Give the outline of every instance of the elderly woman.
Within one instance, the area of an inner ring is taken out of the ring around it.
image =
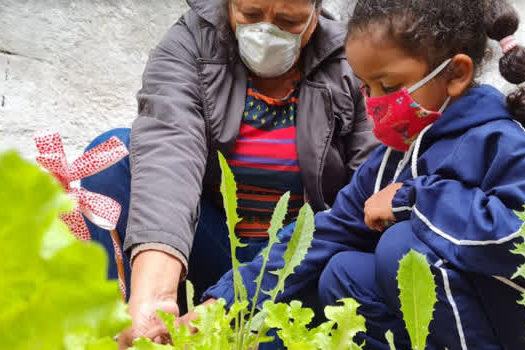
[[[239,252],[241,261],[250,261],[266,244],[270,217],[276,202],[283,193],[291,191],[288,220],[292,222],[303,202],[309,202],[315,211],[325,210],[332,205],[339,190],[349,182],[355,170],[377,144],[370,130],[358,84],[347,64],[344,47],[345,27],[321,11],[323,0],[189,0],[190,9],[170,30],[161,42],[152,52],[143,77],[143,87],[138,95],[139,116],[130,131],[126,129],[113,130],[97,138],[88,149],[115,135],[130,145],[131,158],[83,182],[85,188],[117,199],[123,205],[123,214],[117,228],[132,266],[129,305],[133,326],[121,340],[123,348],[135,337],[144,335],[160,341],[159,334],[148,332],[156,327],[155,310],[161,309],[178,314],[177,293],[179,283],[185,276],[195,283],[197,296],[216,282],[222,274],[231,268],[229,243],[218,189],[220,178],[217,151],[224,153],[239,185],[239,215],[244,218],[235,230],[247,247]],[[90,226],[93,238],[102,242],[110,255],[113,249],[108,233]],[[116,277],[116,266],[110,266],[110,277]]]

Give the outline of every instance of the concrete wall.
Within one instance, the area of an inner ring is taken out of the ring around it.
[[[148,53],[166,31],[188,7],[183,0],[0,0],[0,151],[9,148],[19,149],[29,159],[35,155],[32,137],[37,130],[55,129],[61,132],[68,153],[73,157],[79,154],[88,142],[103,131],[117,127],[129,127],[136,114],[135,94],[140,87],[141,76]],[[345,14],[352,0],[325,0],[326,7],[334,13]],[[483,79],[507,89],[492,65]],[[525,0],[514,0],[520,11],[525,16]],[[525,43],[525,30],[520,31],[521,41]]]

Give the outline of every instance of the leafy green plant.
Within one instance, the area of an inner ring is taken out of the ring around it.
[[[365,331],[363,317],[357,315],[356,311],[359,305],[353,300],[345,299],[342,306],[327,307],[325,313],[329,321],[316,328],[308,327],[315,313],[310,309],[302,307],[300,302],[294,301],[289,304],[275,304],[277,297],[284,289],[286,280],[302,262],[313,240],[314,224],[313,210],[306,203],[300,210],[293,235],[284,254],[284,266],[280,269],[270,272],[278,277],[276,285],[272,290],[261,290],[262,281],[270,255],[272,247],[279,243],[278,232],[282,229],[287,211],[290,194],[286,193],[279,201],[273,214],[270,225],[268,246],[260,253],[263,261],[261,270],[256,279],[256,291],[252,301],[248,302],[246,289],[239,270],[242,264],[236,259],[235,251],[243,246],[235,233],[235,227],[241,220],[237,214],[237,187],[232,173],[225,158],[219,152],[219,161],[222,172],[221,190],[226,214],[231,246],[234,285],[234,304],[226,311],[226,303],[222,299],[211,305],[197,307],[194,312],[200,317],[190,324],[199,331],[194,334],[185,326],[174,327],[175,316],[159,312],[166,325],[174,345],[161,348],[186,349],[233,349],[237,350],[256,349],[258,344],[273,340],[265,334],[272,328],[277,328],[280,337],[289,349],[361,349],[352,340],[356,332]],[[269,297],[260,312],[255,313],[261,291]],[[150,342],[143,339],[135,344],[147,344]]]
[[[520,243],[515,244],[515,249],[511,253],[525,257],[525,224],[521,228],[520,235],[524,240]],[[512,279],[519,277],[525,278],[525,263],[524,265],[519,266],[516,272],[512,277]],[[525,211],[523,212],[515,212],[516,215],[525,223]],[[525,291],[522,295],[522,299],[518,303],[525,306]]]
[[[357,309],[359,305],[355,300],[351,299],[341,299],[342,306],[329,306],[325,308],[325,315],[328,321],[315,328],[308,327],[314,317],[314,313],[311,309],[302,307],[302,303],[298,301],[292,301],[289,305],[281,303],[275,304],[269,301],[265,302],[263,310],[267,315],[265,323],[267,327],[279,329],[277,333],[282,340],[287,349],[362,349],[363,345],[358,345],[354,343],[353,338],[357,333],[366,331],[364,316],[357,315]]]
[[[4,349],[18,350],[27,349],[51,350],[64,349],[116,349],[117,345],[112,338],[130,323],[124,304],[121,299],[117,282],[106,280],[107,259],[103,249],[95,244],[77,241],[62,222],[57,219],[59,213],[70,210],[73,205],[52,177],[33,165],[22,160],[15,152],[0,155],[0,245],[0,255],[2,259],[0,266],[0,337]]]
[[[235,301],[228,312],[225,308],[226,302],[222,299],[210,306],[199,306],[194,310],[200,318],[190,324],[200,331],[193,335],[186,326],[174,327],[175,316],[159,313],[168,326],[175,350],[194,349],[233,349],[237,350],[254,349],[260,344],[273,339],[264,335],[271,329],[277,329],[277,334],[288,349],[336,350],[343,349],[362,349],[364,344],[358,345],[352,340],[358,332],[366,332],[364,317],[357,314],[358,304],[354,299],[343,299],[340,306],[329,306],[325,308],[325,315],[328,321],[316,327],[310,326],[314,315],[313,309],[305,308],[300,301],[293,301],[289,304],[275,303],[278,294],[284,290],[286,280],[302,262],[311,244],[314,230],[314,217],[311,208],[306,204],[300,211],[294,232],[283,257],[285,262],[283,268],[272,272],[279,280],[272,290],[262,292],[269,296],[259,313],[255,312],[261,289],[262,280],[269,258],[271,248],[279,243],[278,232],[282,229],[290,195],[286,193],[279,201],[273,214],[269,231],[269,244],[261,253],[263,260],[261,271],[256,279],[256,292],[249,308],[246,291],[239,269],[242,265],[235,257],[235,250],[243,246],[235,235],[235,225],[241,220],[237,215],[236,184],[232,173],[224,157],[219,153],[219,159],[222,172],[221,192],[223,197],[231,243]],[[414,350],[421,350],[425,348],[428,329],[437,300],[435,282],[425,255],[412,251],[401,260],[397,278],[399,285],[402,310]],[[393,333],[389,332],[385,336],[391,349],[395,349]],[[141,344],[148,343],[141,339]]]

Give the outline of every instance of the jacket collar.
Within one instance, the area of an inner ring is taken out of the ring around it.
[[[335,20],[326,10],[322,10],[318,26],[307,46],[303,49],[302,56],[303,75],[306,77],[311,73],[323,62],[334,54],[335,52],[340,51],[336,57],[344,58],[344,44],[346,33],[346,29],[344,24]],[[188,5],[200,17],[214,26],[218,25],[220,9],[224,0],[187,0]]]

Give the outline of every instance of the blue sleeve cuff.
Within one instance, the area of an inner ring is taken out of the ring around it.
[[[407,181],[409,182],[404,183],[402,187],[398,190],[394,197],[392,201],[392,210],[397,222],[409,220],[412,212],[415,201],[412,181]]]
[[[226,279],[227,275],[232,275],[229,273],[225,276],[215,285],[206,290],[201,298],[201,303],[211,298],[218,299],[224,299],[226,302],[226,308],[229,309],[233,305],[234,301],[234,294],[233,279]]]

